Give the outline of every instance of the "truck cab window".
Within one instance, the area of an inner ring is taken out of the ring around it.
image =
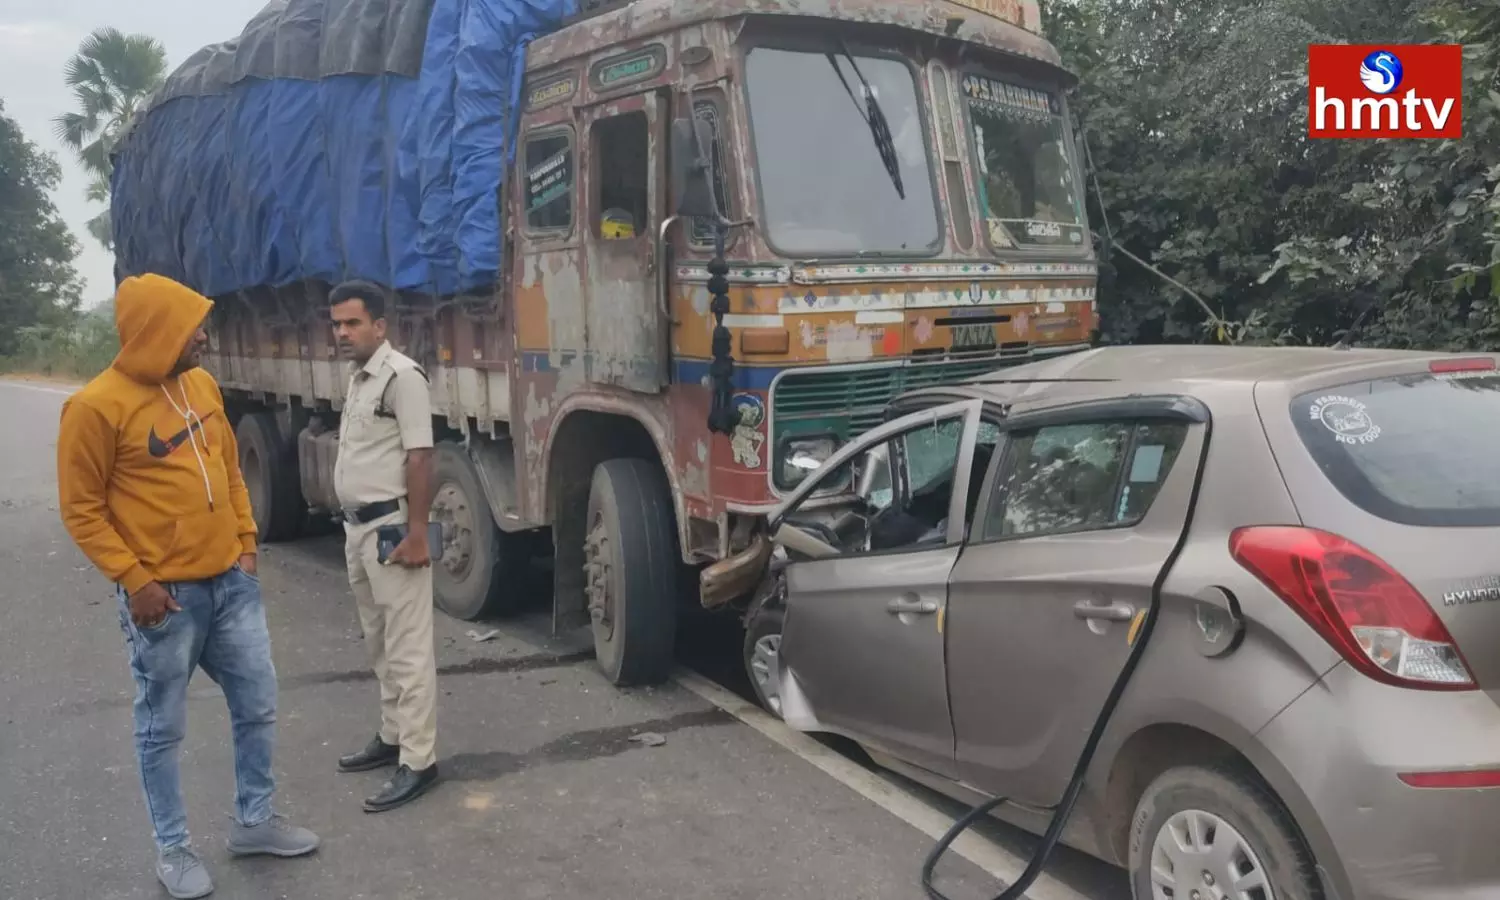
[[[648,123],[644,113],[633,112],[597,122],[594,126],[594,155],[598,196],[595,228],[597,236],[606,240],[632,239],[645,233],[649,220],[649,166]]]
[[[997,247],[1051,245],[1079,248],[1085,244],[1080,196],[1074,180],[1074,160],[1059,94],[970,73],[962,79],[962,92],[967,108],[973,149],[979,169],[980,207],[986,218],[992,243]]]
[[[526,177],[525,216],[527,229],[533,231],[566,231],[572,224],[573,154],[571,140],[567,133],[555,132],[529,138],[526,143],[525,152]]]

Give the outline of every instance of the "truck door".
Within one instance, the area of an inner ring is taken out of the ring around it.
[[[588,142],[585,244],[589,255],[585,315],[589,380],[654,394],[664,388],[662,299],[656,296],[655,234],[662,220],[664,204],[665,125],[664,104],[657,93],[645,93],[596,105],[582,111],[582,129]]]

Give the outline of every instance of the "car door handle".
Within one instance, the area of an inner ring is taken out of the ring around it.
[[[922,599],[913,595],[909,595],[891,600],[887,607],[888,612],[894,615],[907,614],[932,614],[938,611],[938,601],[930,599]]]
[[[1084,601],[1074,605],[1073,609],[1075,617],[1086,620],[1104,620],[1116,622],[1128,622],[1135,616],[1135,609],[1132,605],[1122,602],[1115,602],[1105,605],[1100,605]]]

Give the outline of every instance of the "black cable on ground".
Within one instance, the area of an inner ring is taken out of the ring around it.
[[[1188,503],[1188,511],[1178,539],[1153,583],[1150,601],[1129,655],[1098,715],[1060,802],[1055,809],[1047,831],[1019,879],[991,900],[1019,900],[1039,876],[1057,846],[1082,790],[1085,778],[1106,729],[1124,692],[1136,670],[1154,631],[1160,608],[1162,587],[1186,543],[1193,522],[1210,444],[1212,425],[1211,419],[1204,422],[1204,439]],[[955,823],[934,846],[924,862],[921,872],[921,884],[930,900],[952,900],[932,885],[935,865],[957,837],[979,820],[1010,800],[1005,797],[997,797],[977,805]]]

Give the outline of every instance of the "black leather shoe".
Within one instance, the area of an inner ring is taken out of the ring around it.
[[[396,764],[399,759],[399,746],[386,744],[377,734],[365,748],[357,752],[343,756],[337,761],[340,772],[362,772]]]
[[[364,801],[365,812],[381,812],[396,808],[418,798],[432,787],[438,780],[438,767],[436,763],[420,771],[414,771],[404,764],[400,765],[391,780],[386,783],[378,794]]]

